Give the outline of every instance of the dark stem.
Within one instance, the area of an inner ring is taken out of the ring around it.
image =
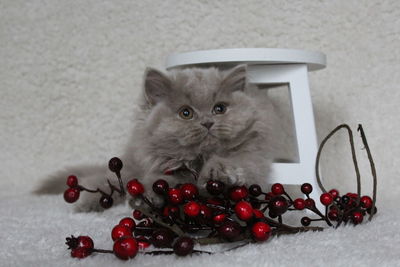
[[[281,235],[294,234],[302,232],[315,231],[323,231],[324,228],[320,227],[292,227],[294,228],[286,229],[278,229],[280,228],[275,229],[272,231],[272,235],[276,235],[277,236]]]
[[[120,171],[116,171],[115,173],[118,179],[119,184],[120,188],[119,191],[116,187],[115,190],[120,193],[121,196],[127,195],[126,194],[122,180],[121,176]]]
[[[288,197],[289,200],[292,205],[293,201],[293,200],[287,192],[284,192],[284,194],[287,198]]]
[[[360,133],[362,141],[366,150],[370,165],[371,171],[373,178],[373,202],[370,215],[369,218],[370,221],[374,215],[376,199],[377,187],[377,177],[375,165],[370,150],[365,134],[363,128],[361,124],[358,125],[358,130]]]
[[[114,191],[118,192],[121,196],[125,195],[125,192],[122,192],[119,188],[115,187],[112,183],[111,185],[111,182],[107,179],[108,184],[111,190],[110,195],[112,195]]]
[[[159,251],[155,251],[141,252],[140,253],[147,255],[170,255],[174,254],[174,251],[172,250],[157,250]],[[210,254],[214,254],[213,252],[198,250],[193,250],[192,253],[198,253],[203,254],[201,253]]]
[[[231,213],[233,213],[233,210],[231,208],[219,205],[206,203],[205,205],[208,207],[216,209],[222,210],[230,214]]]
[[[268,205],[267,205],[260,210],[263,214],[268,208]]]
[[[314,231],[321,231],[324,229],[321,227],[295,227],[281,223],[275,221],[267,217],[263,218],[266,220],[269,225],[277,228],[276,230],[288,231],[293,232],[302,232],[311,230]]]
[[[84,191],[86,191],[90,193],[100,193],[107,196],[111,196],[112,195],[105,192],[98,188],[96,190],[92,190],[84,187],[80,185],[78,185],[79,190]]]
[[[156,207],[155,206],[147,197],[142,194],[141,196],[140,194],[140,198],[144,201],[144,203],[150,207],[152,211],[156,211],[160,210]]]
[[[93,250],[92,248],[92,252],[103,253],[109,253],[113,254],[114,252],[112,250],[98,249],[94,248]]]
[[[329,219],[328,218],[328,206],[325,206],[325,218]]]
[[[110,193],[107,193],[99,188],[98,188],[95,190],[89,189],[81,185],[78,185],[79,190],[84,191],[91,193],[99,193],[103,195],[103,196],[112,197],[112,196],[114,192],[115,191],[119,193],[120,193],[121,196],[125,195],[125,192],[122,192],[119,188],[115,187],[107,178],[107,182],[110,188]]]
[[[310,210],[317,214],[317,215],[321,217],[321,219],[325,220],[325,221],[328,225],[329,226],[333,227],[331,226],[333,226],[331,222],[330,222],[326,216],[324,216],[315,206],[311,208],[307,208]]]

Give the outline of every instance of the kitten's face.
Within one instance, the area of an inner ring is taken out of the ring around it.
[[[240,66],[228,72],[222,72],[214,68],[206,69],[188,69],[171,72],[167,77],[156,71],[152,70],[147,72],[145,88],[146,98],[151,107],[151,112],[147,122],[151,142],[160,149],[160,154],[169,150],[174,154],[182,153],[186,155],[191,152],[200,153],[215,151],[223,151],[228,147],[233,145],[238,138],[250,129],[253,122],[256,110],[250,99],[244,92],[246,84],[246,66]]]

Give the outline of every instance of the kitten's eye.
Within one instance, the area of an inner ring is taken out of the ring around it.
[[[185,106],[181,108],[178,113],[181,118],[187,120],[192,119],[193,117],[194,112],[193,109],[187,106]]]
[[[219,103],[215,105],[213,109],[214,114],[224,114],[226,112],[227,106],[225,103]]]

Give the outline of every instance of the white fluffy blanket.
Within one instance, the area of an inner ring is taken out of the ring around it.
[[[400,260],[400,222],[400,213],[397,204],[380,206],[378,215],[372,221],[355,227],[347,226],[334,230],[330,228],[323,232],[313,233],[304,233],[287,236],[275,237],[263,244],[252,244],[232,251],[210,255],[198,255],[182,258],[166,255],[154,256],[138,254],[135,258],[125,262],[110,254],[94,254],[86,259],[78,260],[71,257],[65,244],[65,237],[72,235],[90,235],[94,240],[95,246],[99,248],[111,249],[113,244],[110,235],[111,229],[122,217],[131,215],[131,208],[127,205],[116,206],[102,213],[76,213],[70,205],[65,203],[61,196],[50,196],[40,197],[28,195],[20,195],[3,199],[0,204],[1,220],[0,243],[1,241],[0,258],[1,266],[143,266],[284,266],[400,266]],[[224,247],[215,245],[203,249],[214,251],[223,251]]]

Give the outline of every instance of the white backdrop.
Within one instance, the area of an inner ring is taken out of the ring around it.
[[[380,198],[386,201],[399,195],[398,176],[400,141],[399,109],[400,57],[400,5],[398,1],[168,1],[39,1],[1,0],[0,5],[0,163],[0,195],[7,196],[18,192],[29,192],[45,176],[67,165],[96,162],[106,164],[109,158],[120,153],[133,125],[134,101],[141,88],[143,72],[146,66],[163,67],[166,56],[171,53],[195,50],[241,47],[268,47],[304,49],[322,51],[328,56],[327,69],[311,73],[310,78],[319,140],[338,124],[346,122],[356,129],[357,123],[363,123],[377,166]],[[326,183],[345,191],[354,190],[355,185],[349,151],[345,136],[341,135],[327,146],[323,164]],[[366,188],[370,188],[371,178],[365,159],[361,165]],[[357,147],[360,156],[365,154],[359,141]]]

